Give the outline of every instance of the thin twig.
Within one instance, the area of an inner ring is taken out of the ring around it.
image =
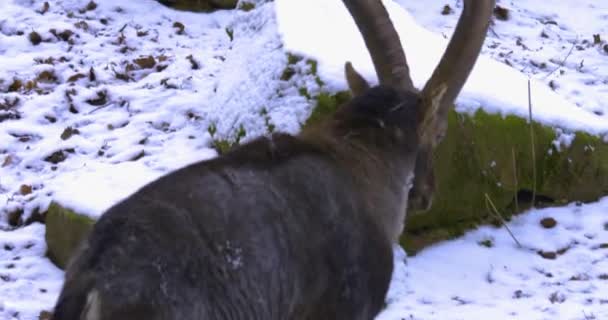
[[[487,193],[485,193],[486,203],[490,205],[492,209],[492,210],[489,211],[495,214],[494,215],[502,222],[502,224],[513,239],[518,246],[518,247],[522,248],[523,247],[520,242],[519,242],[511,231],[506,222],[500,214],[499,212],[490,198]]]
[[[531,88],[531,81],[528,77],[528,98],[529,120],[530,133],[531,143],[531,148],[533,176],[532,200],[532,207],[535,207],[535,202],[537,183],[537,177],[535,147],[535,139],[533,123],[532,111]]]
[[[564,58],[558,65],[556,68],[555,68],[543,78],[543,80],[547,79],[547,78],[560,68],[564,66],[567,60],[572,53],[574,49],[578,39],[578,34],[577,37],[573,43],[568,53]]]
[[[513,147],[511,148],[512,154],[513,176],[515,186],[514,191],[515,189],[515,198],[514,196],[515,204],[515,212],[519,212],[518,199],[518,189],[519,191],[518,184],[517,170],[515,152]]]
[[[500,37],[496,32],[494,29],[494,27],[492,24],[489,28],[489,30],[496,38],[500,39]]]

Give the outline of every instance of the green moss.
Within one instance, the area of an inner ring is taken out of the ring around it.
[[[306,63],[310,68],[310,74],[315,75],[317,75],[318,71],[318,62],[315,60],[312,59],[308,59],[307,58]]]
[[[62,207],[56,203],[51,203],[46,215],[46,233],[45,238],[48,249],[48,255],[52,262],[61,268],[65,268],[79,246],[89,233],[93,226],[95,221],[88,217],[76,213],[71,210]]]
[[[351,94],[347,91],[342,91],[334,94],[331,94],[323,92],[321,93],[315,98],[317,103],[312,112],[310,116],[306,121],[304,125],[307,126],[315,123],[329,116],[335,112],[339,106],[345,103],[351,99]]]
[[[210,124],[207,130],[208,130],[208,131],[212,138],[213,137],[217,131],[217,128],[215,124]]]
[[[536,160],[532,158],[530,126],[525,119],[513,116],[504,117],[479,111],[472,116],[451,111],[449,115],[449,126],[447,136],[435,152],[434,163],[437,188],[432,208],[429,212],[422,214],[409,213],[402,242],[408,252],[415,252],[433,242],[450,238],[454,235],[482,223],[502,224],[489,210],[485,197],[486,193],[505,220],[531,206],[531,191],[536,190],[535,205],[559,205],[573,201],[592,201],[608,193],[608,145],[598,138],[578,131],[576,137],[569,147],[562,146],[559,152],[554,144],[557,134],[553,128],[534,123]],[[537,172],[535,180],[533,170],[535,166]]]
[[[298,89],[300,96],[306,97],[307,100],[310,100],[312,98],[308,91],[309,90],[305,87],[302,87]]]
[[[231,28],[225,28],[225,31],[228,36],[231,42],[232,41],[234,40],[234,30]]]
[[[280,80],[284,81],[288,81],[293,78],[296,74],[302,74],[308,76],[313,76],[315,82],[318,87],[322,89],[325,84],[318,75],[318,64],[316,60],[310,59],[306,59],[304,64],[299,64],[304,58],[301,56],[290,53],[287,53],[287,65],[281,74]],[[308,91],[308,88],[302,87],[298,89],[300,95],[305,97],[308,99],[312,98]]]
[[[246,131],[243,125],[240,125],[238,129],[235,134],[233,139],[213,139],[212,144],[213,148],[220,154],[224,154],[230,150],[234,147],[240,144],[241,140],[247,135]],[[215,129],[213,131],[215,134]],[[213,133],[212,136],[213,138]]]
[[[246,131],[243,125],[241,124],[236,134],[236,138],[235,143],[240,143],[241,139],[245,137],[246,135]]]
[[[288,65],[294,65],[303,60],[303,57],[301,56],[290,53],[287,53],[287,59]]]
[[[275,126],[271,121],[271,119],[266,108],[262,108],[260,112],[260,114],[264,119],[265,124],[267,129],[267,133],[270,134],[272,134],[275,130]]]
[[[228,141],[229,140],[213,140],[213,146],[217,153],[221,155],[222,154],[224,154],[230,150],[236,143]]]
[[[489,238],[487,238],[478,242],[479,245],[485,247],[490,248],[494,247],[494,243],[493,239]]]
[[[196,3],[191,1],[176,1],[172,2],[168,1],[160,1],[160,2],[177,10],[197,12],[208,12],[213,11],[214,8],[207,2]]]
[[[315,82],[319,87],[323,87],[325,84],[321,79],[319,76],[315,76]]]
[[[248,12],[256,8],[254,3],[246,2],[242,2],[239,7],[239,9],[243,11]]]
[[[291,79],[296,73],[296,72],[293,67],[289,66],[287,66],[283,71],[280,77],[280,80],[285,81],[287,81]]]

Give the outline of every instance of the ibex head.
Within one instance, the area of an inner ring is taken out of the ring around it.
[[[469,75],[481,50],[489,24],[491,12],[495,4],[495,0],[464,0],[464,8],[449,44],[438,65],[422,90],[415,88],[411,79],[407,62],[400,40],[381,1],[367,0],[344,0],[363,37],[374,64],[380,85],[389,86],[401,91],[412,93],[419,99],[414,103],[418,115],[417,124],[418,146],[414,171],[414,182],[409,194],[408,212],[426,211],[431,207],[436,185],[433,168],[433,150],[442,141],[447,129],[447,118],[449,110]],[[371,86],[347,63],[345,68],[347,80],[351,91],[357,96]]]

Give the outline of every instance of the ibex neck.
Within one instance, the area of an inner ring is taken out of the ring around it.
[[[407,196],[412,183],[413,162],[406,157],[401,155],[393,150],[387,150],[363,143],[357,139],[346,136],[336,138],[336,135],[318,134],[326,131],[320,130],[316,132],[303,132],[300,136],[303,140],[316,145],[322,149],[336,161],[351,175],[361,193],[369,212],[390,241],[397,242],[402,231],[407,207]]]

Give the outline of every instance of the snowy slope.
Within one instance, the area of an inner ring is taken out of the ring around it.
[[[510,1],[498,0],[498,4],[509,10],[509,17],[507,21],[496,20],[489,33],[484,53],[519,70],[533,78],[543,82],[552,88],[559,94],[582,109],[608,119],[608,104],[605,99],[608,91],[608,2],[592,0],[576,0],[546,1],[540,0]],[[455,25],[462,2],[458,0],[440,1],[417,1],[396,0],[396,2],[406,7],[421,25],[444,36],[449,36]],[[455,10],[452,14],[443,16],[439,14],[446,3]],[[594,35],[599,36],[597,44]]]
[[[509,319],[608,319],[608,197],[596,203],[588,205],[569,205],[564,207],[530,211],[516,218],[508,224],[515,237],[522,244],[520,249],[504,228],[482,227],[458,239],[440,244],[425,250],[415,257],[406,259],[398,249],[395,261],[396,268],[388,298],[388,308],[376,319],[383,320],[412,319],[492,319],[496,320]],[[545,218],[552,218],[557,222],[553,228],[547,229],[539,223]]]
[[[62,273],[45,258],[44,229],[40,223],[13,230],[5,218],[23,210],[22,220],[44,209],[52,199],[94,217],[150,180],[188,163],[215,156],[212,141],[234,140],[241,131],[244,141],[268,132],[270,125],[281,131],[296,132],[309,114],[313,103],[298,91],[303,88],[312,95],[320,89],[305,61],[297,62],[293,78],[280,80],[288,63],[287,51],[318,59],[318,71],[327,91],[346,89],[341,73],[344,60],[350,60],[373,81],[371,65],[357,31],[339,0],[276,0],[272,3],[257,2],[256,10],[197,14],[172,11],[151,0],[130,1],[105,0],[87,8],[86,0],[55,0],[46,11],[41,0],[0,0],[0,319],[38,319],[39,311],[51,309],[61,284]],[[607,318],[608,285],[605,274],[608,261],[608,205],[605,199],[596,204],[532,211],[509,224],[524,248],[516,248],[504,229],[483,228],[458,239],[431,248],[404,262],[404,254],[397,248],[396,267],[387,309],[378,319],[595,319]],[[523,0],[508,4],[515,13],[511,21],[497,21],[478,65],[457,104],[462,111],[471,111],[480,106],[492,112],[527,114],[527,76],[533,77],[534,117],[548,123],[604,135],[608,130],[607,55],[600,46],[581,43],[597,32],[607,38],[607,7],[590,0],[568,0],[548,5],[538,0]],[[457,11],[447,17],[439,14],[444,2],[399,1],[414,17],[391,1],[384,1],[401,33],[416,84],[420,86],[428,76],[445,45],[445,37],[420,27],[449,36],[456,20],[460,1],[447,1]],[[552,215],[559,225],[547,230],[538,227],[539,218]],[[568,248],[554,260],[540,258],[538,251],[557,251]],[[39,34],[41,42],[35,46],[29,38],[32,32]],[[574,41],[583,47],[568,54]],[[560,70],[550,71],[566,60]],[[490,249],[478,243],[493,243]],[[515,69],[502,64],[506,59]],[[552,80],[555,92],[548,86]]]
[[[289,81],[278,81],[287,63],[287,57],[277,33],[272,4],[265,4],[249,14],[241,11],[195,14],[168,10],[152,0],[135,2],[103,1],[94,10],[83,11],[87,1],[54,1],[46,14],[37,13],[43,6],[43,1],[0,1],[0,101],[8,110],[4,114],[19,121],[3,121],[0,130],[0,178],[0,212],[8,213],[24,209],[24,219],[37,210],[44,211],[52,198],[69,205],[78,193],[77,203],[86,205],[85,212],[96,216],[110,205],[145,183],[172,169],[216,155],[211,148],[212,139],[233,141],[241,128],[246,140],[264,134],[270,124],[280,131],[296,132],[309,113],[310,103],[298,93],[297,88],[315,84],[312,75],[296,75]],[[37,88],[8,92],[17,79],[25,83],[37,79]],[[32,30],[40,35],[43,42],[35,46],[27,39]],[[65,41],[51,33],[61,34],[66,29],[74,33]],[[20,192],[21,185],[31,186],[31,193]],[[159,14],[138,14],[150,10]],[[183,33],[176,25],[184,26]]]
[[[594,134],[603,135],[608,134],[608,104],[605,98],[608,94],[608,51],[604,52],[601,45],[587,49],[582,57],[588,60],[586,67],[578,72],[567,68],[568,76],[561,76],[559,83],[572,88],[579,88],[591,81],[596,94],[586,95],[579,94],[570,102],[554,92],[542,82],[543,74],[538,72],[538,77],[526,74],[492,58],[487,52],[519,50],[515,41],[509,44],[501,38],[490,38],[486,43],[485,53],[478,61],[457,101],[458,110],[465,112],[474,112],[479,106],[492,113],[513,114],[528,117],[528,81],[530,77],[534,118],[539,121],[569,130],[584,130]],[[354,23],[341,1],[311,0],[304,2],[293,0],[277,0],[278,23],[287,49],[318,58],[322,79],[338,88],[346,88],[343,70],[344,60],[349,60],[369,81],[376,82],[372,61]],[[451,28],[445,32],[446,37],[432,32],[419,25],[411,14],[391,0],[385,0],[385,4],[400,36],[407,58],[414,84],[420,88],[430,76],[444,51],[458,15],[458,10],[446,19],[440,13],[443,2],[433,1],[428,2],[404,1],[426,8],[427,24],[433,25],[448,19]],[[522,29],[519,15],[517,20],[512,22],[497,22],[496,26],[510,31],[513,25]],[[597,9],[596,16],[602,16],[603,20],[597,19],[597,24],[607,24],[608,5],[604,5],[602,10]],[[548,44],[560,47],[567,41],[556,41],[544,43],[532,37],[529,41],[537,47]],[[548,48],[538,58],[548,60],[560,50]],[[556,8],[558,4],[551,4],[555,10],[564,10],[579,1],[561,1],[565,8]],[[553,30],[554,38],[558,38],[561,34],[570,35],[570,31]],[[559,67],[548,61],[547,70]],[[528,28],[536,32],[537,25],[532,23]],[[573,92],[563,91],[564,96],[574,96]],[[605,26],[595,28],[597,32],[605,31]],[[308,23],[312,17],[316,17],[312,25]],[[519,61],[523,64],[531,65],[530,61]],[[585,106],[581,108],[572,102]],[[579,76],[569,76],[572,72]],[[590,74],[584,76],[588,69]],[[560,74],[558,69],[555,77]]]

